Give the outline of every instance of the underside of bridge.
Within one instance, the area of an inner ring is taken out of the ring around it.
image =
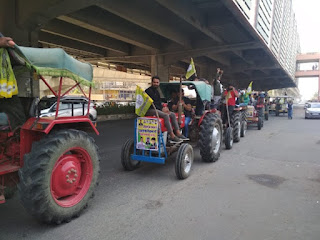
[[[232,0],[133,0],[127,1],[121,0],[1,0],[0,19],[0,29],[5,35],[13,37],[17,44],[26,46],[45,47],[61,47],[78,59],[90,62],[95,65],[114,64],[125,70],[126,68],[146,70],[152,74],[158,74],[163,81],[168,81],[169,77],[184,75],[192,56],[199,76],[212,80],[217,67],[224,69],[223,82],[231,82],[240,88],[247,87],[250,81],[254,81],[254,89],[259,90],[265,90],[283,88],[296,87],[292,77],[283,69],[262,39],[244,17]]]

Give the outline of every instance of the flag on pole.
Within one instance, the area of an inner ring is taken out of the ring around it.
[[[150,107],[153,102],[153,101],[149,96],[148,94],[143,91],[141,87],[137,85],[135,96],[136,100],[135,109],[135,113],[139,116],[145,116],[146,113]]]
[[[251,94],[252,92],[252,83],[254,82],[251,81],[247,89],[247,94]]]
[[[196,71],[195,66],[193,60],[193,58],[191,58],[191,61],[189,66],[187,70],[186,77],[186,79],[189,79],[192,75],[196,74]]]

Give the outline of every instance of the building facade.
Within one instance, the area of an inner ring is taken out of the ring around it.
[[[294,78],[296,65],[296,56],[300,51],[300,47],[299,36],[297,30],[297,26],[292,6],[292,0],[233,0],[238,6],[251,24],[256,30],[277,59],[283,68]]]

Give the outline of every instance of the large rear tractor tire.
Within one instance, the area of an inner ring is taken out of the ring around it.
[[[232,148],[233,144],[233,129],[230,127],[229,126],[226,130],[225,135],[225,144],[227,150],[228,148],[228,150]]]
[[[132,171],[140,167],[141,163],[140,161],[132,160],[130,155],[134,153],[134,140],[132,139],[128,139],[124,144],[122,147],[121,154],[121,162],[124,169],[128,171]]]
[[[231,123],[233,128],[233,138],[234,142],[238,142],[240,141],[241,133],[241,116],[240,112],[234,112],[232,115],[231,119]]]
[[[24,166],[19,171],[20,182],[18,187],[22,203],[26,209],[39,220],[46,223],[54,223],[59,224],[63,222],[69,222],[73,218],[79,216],[82,210],[86,208],[90,198],[93,196],[93,192],[97,184],[99,172],[100,171],[98,149],[92,138],[88,136],[86,132],[75,130],[62,130],[46,136],[38,142],[33,143],[32,148],[30,153],[24,156]]]
[[[178,152],[176,157],[175,166],[175,172],[178,179],[185,179],[190,175],[191,169],[193,162],[194,158],[194,154],[192,146],[190,144],[184,143],[186,144],[183,144],[179,147]]]
[[[220,156],[221,145],[222,141],[222,122],[220,117],[218,114],[210,113],[204,117],[204,118],[201,124],[200,129],[199,146],[200,150],[200,154],[204,162],[214,162],[218,160]]]

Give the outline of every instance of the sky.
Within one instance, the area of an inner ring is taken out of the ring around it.
[[[319,15],[320,7],[320,0],[293,0],[293,9],[295,13],[295,17],[297,22],[298,31],[300,39],[301,53],[313,52],[320,52],[320,19]],[[304,100],[309,100],[318,89],[318,78],[300,78],[299,81],[299,90],[302,95]]]

